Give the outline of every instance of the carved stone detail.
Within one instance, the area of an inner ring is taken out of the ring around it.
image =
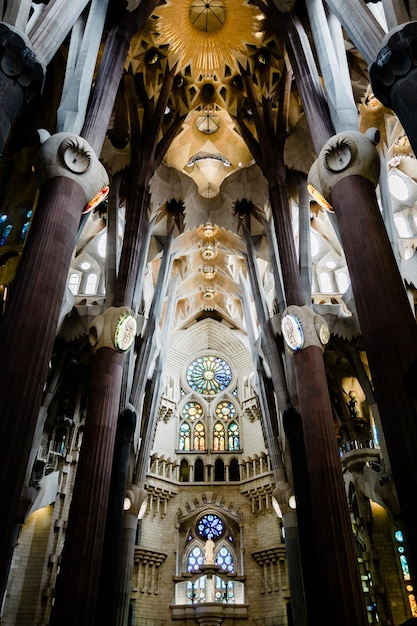
[[[305,305],[303,306],[291,305],[285,309],[283,316],[288,315],[294,315],[298,320],[302,328],[304,339],[302,349],[311,346],[316,346],[324,350],[326,335],[328,341],[328,328],[326,320],[322,316],[317,314],[309,307]]]
[[[77,182],[84,190],[86,202],[86,206],[103,190],[108,189],[109,179],[105,169],[98,159],[93,149],[85,139],[70,133],[63,132],[51,135],[45,130],[38,131],[41,144],[35,155],[35,173],[40,186],[47,181],[56,177],[62,177],[69,178]]]
[[[20,86],[22,90],[24,102],[30,102],[30,100],[41,92],[44,80],[44,67],[37,61],[29,40],[25,34],[8,24],[0,23],[0,73]]]
[[[331,137],[322,148],[308,175],[308,186],[310,193],[320,205],[328,210],[332,210],[331,199],[332,190],[337,183],[345,177],[357,175],[369,180],[376,187],[379,181],[380,161],[375,145],[379,142],[379,130],[371,128],[364,134],[357,131],[345,131]]]
[[[120,307],[110,307],[101,315],[97,316],[93,321],[89,330],[89,340],[94,352],[103,347],[108,347],[118,351],[116,341],[116,331],[121,320],[126,316],[134,316],[134,312],[129,307],[124,306]]]

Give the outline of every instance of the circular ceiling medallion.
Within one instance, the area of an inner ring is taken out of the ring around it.
[[[192,25],[197,29],[203,32],[213,33],[218,31],[223,27],[225,20],[225,3],[221,0],[209,0],[207,3],[202,0],[192,0],[189,10],[189,14]]]
[[[201,0],[166,0],[154,9],[153,16],[158,19],[155,25],[158,35],[154,45],[160,46],[169,44],[171,54],[181,53],[184,66],[191,63],[195,72],[202,71],[206,78],[222,70],[225,65],[234,68],[236,61],[235,53],[245,51],[247,44],[259,47],[259,32],[261,23],[259,19],[260,9],[244,0],[209,0],[205,2]],[[180,22],[181,28],[177,28]]]

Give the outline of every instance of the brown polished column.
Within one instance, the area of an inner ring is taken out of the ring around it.
[[[369,362],[375,394],[402,513],[413,579],[417,583],[417,511],[412,494],[417,493],[417,465],[415,449],[417,438],[417,419],[416,400],[411,397],[405,388],[404,381],[412,365],[417,362],[417,327],[379,209],[373,185],[362,176],[348,176],[336,184],[332,191],[331,199],[336,211],[346,257],[363,338]]]
[[[25,248],[0,328],[0,416],[0,569],[1,591],[4,592],[16,536],[16,526],[23,521],[25,511],[20,509],[20,502],[43,390],[48,373],[48,365],[56,334],[58,320],[66,285],[68,271],[82,209],[86,203],[84,189],[76,181],[63,177],[57,177],[48,181],[42,186],[36,211]]]
[[[80,626],[94,623],[95,612],[104,537],[117,417],[119,410],[119,396],[114,393],[114,388],[121,385],[125,355],[117,352],[110,347],[101,347],[95,355],[93,379],[91,385],[90,394],[94,399],[93,406],[89,405],[82,445],[90,453],[80,455],[77,471],[78,480],[71,507],[62,560],[62,567],[58,577],[56,590],[57,602],[53,609],[50,624]],[[72,575],[75,567],[79,575]],[[72,563],[74,567],[68,567],[68,560]]]

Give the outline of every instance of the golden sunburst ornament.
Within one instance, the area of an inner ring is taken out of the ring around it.
[[[211,76],[226,64],[234,66],[234,51],[241,52],[245,49],[246,42],[253,45],[259,44],[259,10],[255,7],[248,4],[247,0],[213,0],[205,2],[201,0],[167,0],[166,4],[157,7],[153,15],[159,18],[157,27],[159,34],[156,44],[161,45],[169,43],[171,53],[183,53],[183,64],[191,63],[195,71],[200,71],[205,76]],[[177,28],[180,22],[182,28]]]

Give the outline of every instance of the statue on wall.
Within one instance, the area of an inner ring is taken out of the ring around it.
[[[212,535],[208,535],[208,537],[205,543],[204,548],[204,563],[205,565],[210,564],[214,564],[214,549],[215,545],[213,540],[212,539]]]

